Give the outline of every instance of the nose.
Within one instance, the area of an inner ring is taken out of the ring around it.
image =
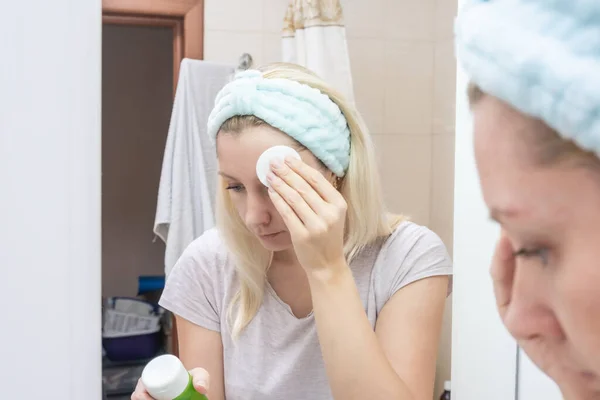
[[[552,308],[551,297],[552,299],[551,286],[546,283],[547,277],[540,271],[538,266],[522,264],[517,266],[514,276],[511,301],[504,318],[504,323],[511,334],[518,340],[530,339],[535,337],[560,338],[565,336]]]
[[[248,194],[246,200],[246,209],[245,222],[248,227],[255,227],[267,225],[271,222],[272,204],[266,190],[262,191],[254,191]]]

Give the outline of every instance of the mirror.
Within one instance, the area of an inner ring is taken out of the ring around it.
[[[175,5],[117,0],[104,0],[103,5],[103,182],[103,220],[103,297],[124,296],[156,300],[157,292],[147,295],[139,292],[142,281],[164,275],[164,242],[152,234],[164,149],[169,123],[181,59],[185,57],[239,66],[241,55],[248,54],[256,66],[282,60],[296,43],[282,32],[288,1],[272,0],[261,2],[235,0]],[[457,9],[454,2],[423,1],[414,7],[404,3],[380,1],[368,2],[342,1],[347,48],[341,52],[349,57],[350,93],[370,130],[376,147],[385,200],[391,211],[407,215],[415,223],[426,226],[439,235],[451,254],[453,245],[454,135],[456,71],[452,45],[452,22]],[[440,397],[445,381],[450,380],[452,315],[451,296],[447,300],[436,369],[435,397]],[[105,358],[105,382],[112,382],[110,395],[119,396],[119,383],[110,377],[123,372]],[[166,352],[176,352],[175,333],[168,329]],[[204,18],[189,28],[195,12],[191,7],[203,8]],[[122,375],[133,381],[140,368]]]

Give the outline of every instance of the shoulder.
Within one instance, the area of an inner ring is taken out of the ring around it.
[[[385,293],[384,298],[388,298],[399,289],[411,283],[424,278],[443,275],[452,275],[452,261],[443,242],[437,234],[425,227],[411,222],[405,221],[398,225],[391,235],[384,241],[376,261],[374,277],[376,287]]]
[[[169,274],[159,304],[174,313],[195,324],[214,331],[220,331],[220,316],[224,307],[224,299],[228,284],[231,280],[233,268],[225,245],[216,229],[211,229],[193,241],[185,250]]]
[[[231,262],[230,254],[217,228],[213,228],[206,231],[199,237],[189,244],[179,259],[170,275],[182,273],[186,275],[205,273],[212,277],[219,275],[227,270]]]
[[[205,232],[191,243],[187,247],[183,254],[190,257],[215,257],[224,256],[228,253],[227,248],[217,228],[211,228]]]
[[[404,221],[398,225],[392,233],[385,241],[382,247],[381,252],[385,255],[392,256],[397,259],[397,257],[414,257],[431,251],[436,252],[441,252],[447,255],[447,250],[444,244],[438,235],[426,227],[408,221]]]

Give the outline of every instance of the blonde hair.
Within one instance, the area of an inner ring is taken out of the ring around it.
[[[282,78],[296,81],[317,89],[326,95],[339,106],[347,121],[351,137],[350,165],[338,188],[348,204],[346,223],[344,253],[349,263],[364,247],[378,239],[389,235],[405,217],[388,215],[384,207],[373,144],[365,124],[356,109],[339,93],[310,71],[298,65],[283,63],[274,63],[260,69],[266,79]],[[228,317],[233,338],[237,337],[255,316],[262,303],[266,280],[266,273],[272,259],[272,253],[265,249],[258,240],[247,228],[244,222],[237,212],[222,179],[218,188],[216,213],[217,227],[226,245],[234,256],[240,287],[228,309]],[[237,116],[226,121],[221,127],[220,132],[239,133],[250,127],[259,126],[266,123],[255,116]]]

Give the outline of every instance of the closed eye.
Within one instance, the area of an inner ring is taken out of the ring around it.
[[[242,191],[243,191],[244,187],[241,185],[228,185],[226,188],[226,190],[229,190],[238,193]]]
[[[548,265],[548,256],[549,250],[546,248],[535,248],[531,249],[523,248],[513,253],[513,256],[516,257],[528,258],[539,257],[543,265]]]

